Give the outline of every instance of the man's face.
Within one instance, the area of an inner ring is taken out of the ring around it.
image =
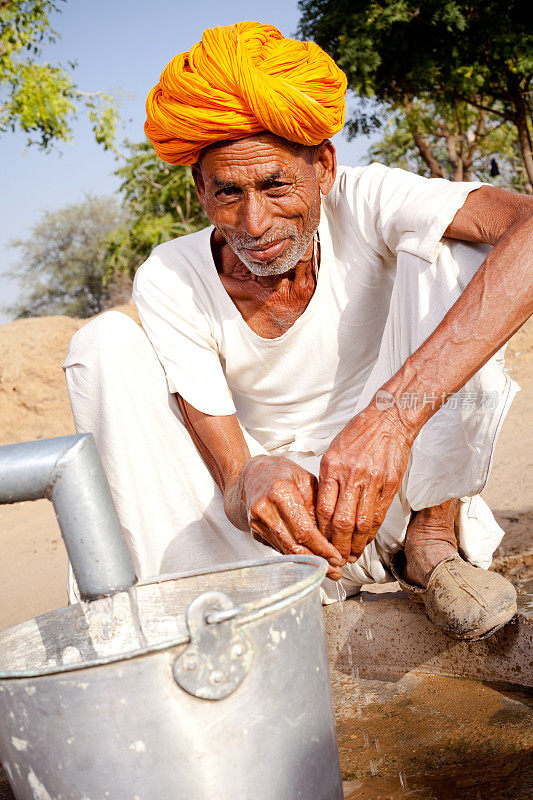
[[[333,145],[328,142],[316,150],[294,147],[272,134],[265,133],[209,148],[202,155],[199,167],[194,172],[198,196],[211,222],[220,232],[239,259],[253,273],[261,276],[282,274],[292,269],[309,250],[320,220],[321,193],[327,194],[335,178],[335,157]]]

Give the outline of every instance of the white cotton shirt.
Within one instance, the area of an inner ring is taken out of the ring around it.
[[[365,167],[339,167],[335,184],[323,201],[319,230],[321,259],[315,291],[305,311],[284,334],[271,340],[261,337],[248,326],[222,284],[211,253],[212,227],[159,245],[136,273],[133,295],[144,328],[165,371],[170,392],[177,392],[198,410],[211,415],[236,414],[241,424],[266,450],[278,456],[293,452],[322,455],[331,440],[352,419],[358,398],[376,360],[388,314],[398,251],[405,251],[433,263],[438,256],[441,237],[470,192],[484,184],[476,183],[453,183],[443,179],[429,179],[398,169],[392,169],[376,163]]]

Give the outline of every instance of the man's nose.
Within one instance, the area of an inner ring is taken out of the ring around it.
[[[261,196],[251,193],[244,198],[241,208],[241,229],[252,238],[259,238],[265,234],[271,226],[271,219],[268,211],[267,204]]]

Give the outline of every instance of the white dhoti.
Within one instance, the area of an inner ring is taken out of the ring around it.
[[[273,551],[234,527],[226,517],[221,493],[200,456],[184,424],[175,397],[168,392],[164,371],[144,331],[125,315],[111,310],[92,320],[73,336],[64,365],[76,430],[94,435],[137,575],[140,579],[159,574],[213,567],[220,564],[272,556]],[[415,441],[402,485],[374,541],[369,544],[357,562],[344,566],[345,586],[349,595],[368,582],[385,582],[392,579],[388,569],[392,555],[402,547],[411,511],[436,505],[450,498],[463,498],[456,523],[460,550],[472,564],[487,568],[504,533],[479,495],[487,480],[497,435],[518,387],[504,371],[502,351],[489,361],[464,388],[431,418]],[[357,411],[365,407],[374,394],[430,334],[461,293],[486,254],[487,248],[447,241],[433,265],[400,249],[390,310],[378,358],[358,402]],[[290,453],[290,457],[318,476],[321,453]],[[245,432],[252,455],[267,452]],[[401,402],[434,402],[434,398],[405,398]],[[327,594],[336,599],[336,588],[326,580]]]

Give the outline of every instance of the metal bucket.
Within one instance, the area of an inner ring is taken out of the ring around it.
[[[91,603],[59,609],[0,633],[0,757],[18,800],[250,800],[342,800],[342,786],[334,724],[322,609],[318,589],[327,568],[322,560],[302,555],[228,566],[216,571],[165,577]],[[131,613],[137,603],[142,631]]]

